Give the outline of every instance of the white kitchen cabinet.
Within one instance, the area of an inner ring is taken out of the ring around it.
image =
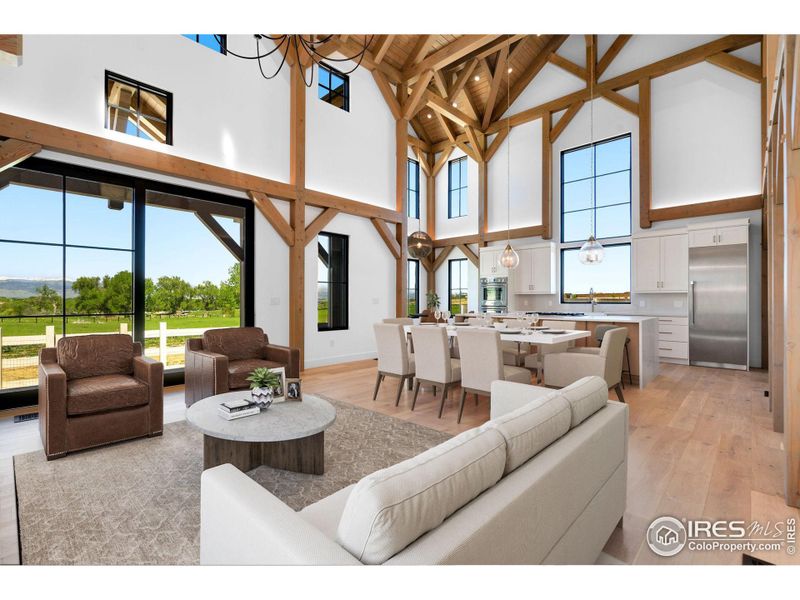
[[[548,244],[540,246],[517,249],[520,259],[519,265],[512,274],[513,290],[518,294],[553,294],[557,293],[555,281],[555,244]]]
[[[633,239],[634,287],[633,291],[639,293],[684,293],[688,291],[688,242],[687,235],[678,233],[669,235],[640,237]]]
[[[744,244],[748,244],[748,224],[743,225],[721,226],[698,229],[691,229],[689,232],[689,247],[695,247],[716,246],[723,245]]]
[[[501,277],[508,277],[508,269],[499,264],[499,259],[503,249],[495,249],[481,248],[479,260],[480,266],[480,278]]]

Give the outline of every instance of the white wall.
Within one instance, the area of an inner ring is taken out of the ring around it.
[[[652,206],[656,208],[759,194],[761,189],[759,152],[761,132],[760,113],[760,85],[707,63],[702,63],[653,80],[652,85],[652,137],[653,141]]]
[[[307,93],[306,112],[306,185],[310,188],[389,208],[395,208],[395,122],[369,71],[359,68],[350,74],[350,111],[345,111],[319,99],[316,84]],[[345,72],[351,69],[350,63],[337,63],[336,67]]]
[[[448,164],[444,165],[436,177],[436,238],[443,238],[475,234],[478,229],[478,164],[470,158],[467,158],[468,168],[468,212],[466,216],[448,219]],[[466,155],[457,147],[449,157],[448,162]]]
[[[155,150],[283,181],[289,178],[289,87],[285,72],[269,82],[263,79],[254,63],[222,55],[179,35],[25,35],[25,60],[21,67],[0,69],[0,111]],[[105,129],[104,79],[106,69],[173,93],[173,145],[169,146],[135,138],[127,134]],[[242,36],[230,36],[231,44],[242,44]]]
[[[509,220],[508,204],[510,204],[510,228],[516,228],[541,224],[542,171],[541,167],[542,155],[542,143],[541,138],[542,120],[540,119],[513,128],[488,165],[488,204],[487,225],[490,232],[507,229]],[[509,146],[511,150],[511,192],[509,201],[508,194],[508,158]]]
[[[372,325],[395,314],[395,260],[368,219],[339,213],[324,230],[349,236],[349,329],[340,331],[317,331],[317,255],[315,241],[308,242],[306,254],[305,331],[305,362],[307,368],[340,362],[375,357],[375,351]],[[307,220],[312,219],[319,209],[307,209]]]

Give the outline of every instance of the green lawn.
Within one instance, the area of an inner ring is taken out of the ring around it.
[[[159,330],[159,322],[166,321],[168,329],[204,328],[237,326],[241,322],[238,313],[232,315],[227,314],[199,313],[195,313],[184,316],[158,316],[145,319],[145,330]],[[55,326],[56,335],[62,333],[62,323],[60,318],[32,318],[0,317],[0,327],[4,336],[44,335],[46,326],[51,325]],[[132,319],[121,317],[73,317],[68,319],[67,332],[71,334],[82,334],[118,331],[121,324],[127,322],[129,331],[132,331]]]

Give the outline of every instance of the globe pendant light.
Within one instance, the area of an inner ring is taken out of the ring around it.
[[[507,243],[499,258],[499,262],[501,266],[509,270],[514,269],[519,265],[519,255],[513,248],[510,242],[510,194],[511,187],[510,174],[511,170],[510,165],[511,149],[510,126],[510,122],[507,118],[507,125],[508,129],[506,142],[508,146],[507,151]],[[510,71],[508,61],[506,57],[507,101],[507,112],[510,107]]]
[[[591,190],[590,234],[587,240],[581,247],[579,254],[579,259],[582,264],[589,265],[598,264],[602,262],[604,258],[604,248],[596,239],[594,235],[594,217],[596,209],[595,183],[596,169],[594,139],[594,116],[593,93],[594,71],[594,64],[590,64],[590,138],[591,160],[592,185]]]
[[[420,230],[408,236],[407,245],[408,243],[408,253],[412,258],[419,259],[423,259],[430,255],[433,249],[433,244],[432,240],[428,234]]]

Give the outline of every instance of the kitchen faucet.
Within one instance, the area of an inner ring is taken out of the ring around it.
[[[591,312],[593,313],[595,312],[595,308],[596,302],[595,295],[593,287],[590,287],[589,294],[590,301],[591,307]]]

